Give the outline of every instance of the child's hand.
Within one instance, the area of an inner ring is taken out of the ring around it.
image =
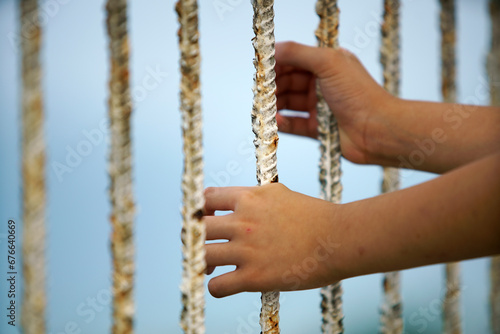
[[[372,147],[373,139],[378,137],[379,130],[384,122],[386,106],[396,100],[375,82],[356,57],[344,49],[335,50],[327,48],[316,48],[289,42],[276,44],[276,64],[277,102],[278,110],[284,109],[307,112],[310,118],[294,117],[288,117],[278,114],[277,118],[279,130],[288,133],[316,138],[317,134],[316,103],[316,79],[319,79],[320,86],[326,101],[337,119],[340,130],[340,143],[343,156],[354,163],[371,163],[373,151]]]
[[[338,275],[332,268],[333,254],[338,246],[334,238],[328,231],[336,230],[332,228],[337,207],[336,205],[291,191],[281,184],[277,183],[259,187],[239,187],[207,188],[205,192],[206,202],[205,206],[206,216],[207,240],[227,239],[228,242],[215,243],[206,245],[207,268],[225,265],[236,265],[236,270],[211,279],[208,285],[210,293],[216,297],[222,297],[245,291],[255,291],[292,290],[314,288],[324,286],[338,279]],[[234,212],[224,216],[213,216],[214,211],[229,210]]]

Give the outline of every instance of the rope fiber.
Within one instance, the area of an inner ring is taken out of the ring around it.
[[[325,100],[321,91],[318,80],[316,84],[317,105],[318,135],[320,146],[319,178],[321,189],[320,198],[333,203],[340,203],[342,190],[341,179],[341,169],[340,162],[341,152],[337,122],[333,114]],[[343,290],[340,282],[321,288],[322,333],[334,334],[343,333],[344,329],[343,323],[342,296]],[[337,4],[337,0],[318,0],[316,3],[316,12],[320,19],[318,26],[315,33],[319,47],[338,48],[339,10]]]
[[[441,88],[443,101],[447,103],[456,103],[456,37],[455,0],[440,0],[441,7],[440,18],[441,40]],[[460,263],[448,263],[445,268],[446,282],[446,290],[443,302],[443,332],[446,334],[458,334],[462,333],[462,327],[460,311]]]
[[[178,36],[181,55],[180,64],[181,75],[180,92],[180,107],[182,119],[183,146],[184,156],[184,169],[182,178],[183,206],[182,212],[183,222],[181,235],[183,259],[183,269],[181,287],[183,309],[181,313],[181,326],[184,332],[190,334],[205,334],[204,313],[204,275],[206,267],[205,256],[205,226],[202,221],[202,212],[204,205],[203,184],[204,186],[203,165],[202,132],[202,122],[200,81],[200,56],[198,22],[198,5],[196,0],[178,0],[176,9],[180,26]]]
[[[252,0],[254,13],[253,20],[253,28],[255,35],[253,39],[253,46],[255,50],[254,64],[256,72],[254,78],[254,85],[253,90],[254,96],[251,116],[252,120],[252,129],[255,135],[254,143],[256,150],[256,172],[258,184],[264,185],[278,181],[277,162],[276,154],[278,141],[276,114],[277,110],[275,93],[276,89],[275,76],[275,58],[274,17],[273,0]],[[260,316],[261,334],[280,334],[279,321],[279,291],[262,293],[262,307]]]
[[[107,28],[109,39],[110,60],[109,101],[110,135],[109,171],[110,181],[109,195],[112,206],[110,220],[112,228],[111,241],[111,247],[113,266],[113,317],[112,334],[128,334],[133,333],[134,302],[133,297],[134,273],[135,269],[134,258],[133,228],[134,218],[134,207],[132,183],[132,159],[130,130],[130,120],[132,111],[129,81],[129,47],[127,29],[127,0],[108,0],[106,5],[107,15]]]
[[[400,33],[399,16],[400,0],[384,0],[384,19],[381,28],[382,39],[380,53],[380,61],[383,68],[383,84],[385,89],[391,94],[395,96],[399,96],[400,84]],[[400,272],[390,272],[384,274],[383,283],[384,297],[381,309],[381,333],[386,334],[398,334],[403,333],[402,301],[400,289]],[[383,168],[382,194],[398,190],[400,188],[399,171],[397,168],[386,168]]]
[[[45,238],[46,234],[45,223],[46,192],[45,179],[45,143],[43,129],[44,116],[42,92],[40,54],[42,39],[42,32],[38,20],[31,20],[39,14],[38,0],[20,0],[21,30],[24,22],[33,22],[29,35],[21,39],[22,64],[22,169],[23,185],[22,189],[23,199],[23,226],[22,261],[24,286],[21,320],[23,332],[27,334],[42,334],[46,332],[45,314],[46,310],[46,296],[45,287],[46,283],[45,262]]]

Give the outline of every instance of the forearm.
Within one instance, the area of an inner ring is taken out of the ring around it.
[[[500,253],[500,177],[498,173],[500,169],[500,153],[495,153],[428,182],[420,185],[368,199],[339,206],[336,225],[336,239],[341,245],[333,257],[331,270],[335,272],[334,277],[346,278],[360,275],[404,269],[419,266],[485,256]]]
[[[414,169],[438,173],[443,173],[500,150],[500,109],[494,107],[474,106],[393,99],[390,103],[386,104],[380,116],[372,121],[378,125],[373,126],[374,132],[368,135],[367,144],[373,154],[372,163],[389,166]]]

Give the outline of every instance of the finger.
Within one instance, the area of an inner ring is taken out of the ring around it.
[[[208,216],[204,217],[204,220],[206,228],[206,240],[214,240],[225,239],[229,240],[232,238],[234,231],[234,227],[235,225],[231,223],[231,215],[226,215],[224,216]]]
[[[285,65],[281,66],[281,65],[276,63],[275,66],[275,72],[277,76],[286,74],[292,72],[296,70],[295,67],[287,65]]]
[[[309,88],[309,83],[313,78],[312,74],[309,72],[301,70],[297,70],[279,75],[276,75],[277,94],[285,92],[306,92]]]
[[[299,111],[309,111],[310,107],[309,94],[289,93],[285,94],[277,95],[277,110],[281,110],[285,109]]]
[[[242,278],[241,269],[236,268],[236,270],[224,274],[211,279],[208,284],[208,288],[211,295],[217,298],[225,297],[241,292],[245,291],[243,282]]]
[[[232,246],[232,242],[224,242],[220,243],[213,243],[205,245],[205,256],[207,267],[217,266],[232,265],[237,265],[239,262],[239,257],[238,252],[235,252]]]
[[[278,125],[278,129],[280,132],[292,134],[314,138],[317,138],[318,133],[317,130],[317,121],[311,119],[312,115],[309,115],[309,118],[295,117],[291,117],[282,115],[278,113],[276,116],[276,118]]]
[[[211,267],[207,267],[206,270],[206,275],[209,275],[213,273],[216,267],[214,266],[209,266]]]
[[[246,187],[210,187],[206,188],[204,194],[205,198],[204,215],[212,215],[216,211],[221,211],[234,210],[236,202],[236,195],[242,191]]]
[[[327,48],[322,48],[312,47],[292,42],[284,42],[280,43],[276,43],[276,48],[275,57],[276,61],[279,66],[292,66],[296,68],[308,71],[320,77],[327,68],[335,52]]]

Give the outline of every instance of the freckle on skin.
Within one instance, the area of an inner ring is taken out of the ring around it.
[[[365,248],[361,246],[361,247],[358,248],[358,254],[361,256],[363,256],[365,252]]]

